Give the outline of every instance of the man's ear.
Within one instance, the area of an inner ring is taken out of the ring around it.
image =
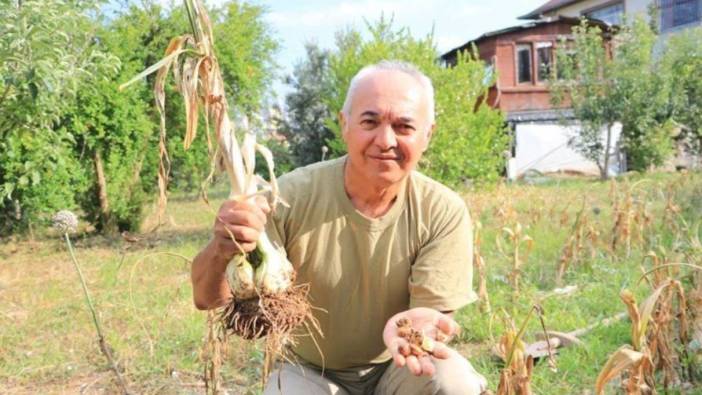
[[[345,115],[343,111],[339,111],[338,116],[338,120],[340,127],[342,137],[345,136],[346,129],[347,125],[347,120]]]
[[[428,149],[429,143],[434,133],[436,125],[435,123],[432,123],[427,132],[427,133],[424,146],[422,152],[424,152]]]

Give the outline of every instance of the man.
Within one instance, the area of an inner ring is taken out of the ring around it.
[[[459,327],[451,317],[452,312],[476,300],[472,289],[472,230],[469,216],[463,200],[448,188],[414,171],[434,131],[434,103],[432,82],[413,66],[405,63],[385,61],[362,69],[352,80],[339,118],[348,156],[298,169],[280,179],[281,194],[291,207],[281,207],[266,221],[270,209],[264,200],[253,203],[225,202],[219,210],[213,241],[194,259],[192,271],[195,304],[200,308],[212,308],[228,297],[229,290],[223,275],[226,265],[238,249],[228,234],[227,226],[245,251],[252,250],[261,231],[266,230],[272,240],[284,248],[297,273],[297,282],[310,284],[310,300],[323,333],[297,337],[292,350],[298,358],[296,365],[286,363],[269,378],[264,394],[479,394],[485,387],[485,381],[462,356],[439,341],[432,356],[417,357],[411,353],[407,342],[397,334],[397,319],[408,317],[416,328],[441,341],[456,334]]]

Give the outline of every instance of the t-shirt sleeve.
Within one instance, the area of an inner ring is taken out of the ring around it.
[[[472,288],[473,264],[473,245],[472,224],[468,210],[463,202],[456,203],[452,201],[441,210],[431,210],[429,217],[432,221],[424,224],[429,232],[428,241],[421,247],[412,265],[409,282],[410,300],[410,308],[419,307],[428,307],[443,311],[454,311],[478,299]]]

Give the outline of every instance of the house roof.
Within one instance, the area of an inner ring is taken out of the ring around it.
[[[581,1],[583,0],[550,0],[538,8],[525,15],[518,17],[518,19],[539,19],[544,14],[564,7]]]
[[[574,25],[578,25],[582,21],[578,18],[575,18],[560,16],[550,18],[546,18],[527,22],[523,24],[509,27],[502,29],[486,33],[475,39],[471,40],[460,46],[452,49],[441,55],[441,59],[451,58],[456,52],[469,49],[472,44],[476,44],[482,40],[492,37],[533,28],[537,26],[560,22],[565,22]],[[589,23],[599,26],[604,29],[608,28],[607,24],[601,21],[594,19],[588,19]]]

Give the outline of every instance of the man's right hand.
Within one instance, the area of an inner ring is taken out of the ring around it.
[[[266,216],[271,210],[267,200],[262,196],[258,195],[253,200],[243,201],[230,200],[226,201],[220,206],[214,225],[214,242],[218,254],[225,257],[229,260],[236,254],[243,252],[249,252],[254,250],[261,232],[263,232],[266,222]],[[236,241],[232,240],[232,235]]]

